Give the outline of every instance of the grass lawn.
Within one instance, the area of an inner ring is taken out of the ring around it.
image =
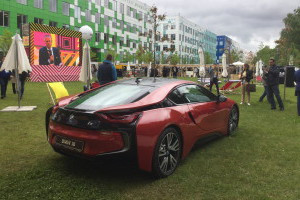
[[[240,105],[240,123],[235,135],[221,138],[204,145],[197,145],[187,158],[182,162],[173,175],[165,179],[155,180],[149,174],[139,171],[132,162],[115,159],[106,159],[99,162],[93,162],[65,157],[54,152],[46,140],[44,121],[45,112],[50,105],[50,98],[45,83],[26,83],[24,98],[20,105],[36,105],[37,109],[32,112],[0,112],[0,199],[198,199],[226,199],[230,200],[243,199],[259,199],[300,200],[300,118],[296,113],[296,98],[294,94],[294,88],[287,88],[284,113],[278,110],[270,110],[270,106],[265,99],[263,103],[258,102],[259,96],[262,92],[262,87],[257,86],[257,93],[251,93],[252,97],[251,106]],[[7,98],[0,101],[0,109],[9,106],[17,105],[16,96],[12,94],[11,88],[9,84]],[[81,91],[83,83],[71,82],[65,84],[70,93]],[[240,94],[226,95],[240,103]],[[283,98],[283,87],[281,86],[281,94]]]

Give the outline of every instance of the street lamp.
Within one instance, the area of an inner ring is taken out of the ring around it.
[[[87,79],[86,77],[87,87],[88,91],[90,88],[90,78],[91,74],[90,59],[90,48],[88,42],[92,37],[93,36],[93,32],[92,28],[87,25],[83,25],[78,31],[82,33],[82,37],[85,41],[86,48],[87,48],[84,55],[86,63],[83,63],[82,66],[85,64],[86,64],[86,73]]]

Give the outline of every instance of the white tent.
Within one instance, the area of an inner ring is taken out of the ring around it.
[[[89,90],[89,88],[90,80],[92,79],[91,66],[90,52],[90,48],[88,42],[86,42],[83,48],[83,52],[82,65],[80,73],[79,80],[86,83]]]
[[[243,62],[239,61],[232,63],[232,65],[239,66],[243,66],[245,64]]]
[[[222,75],[223,77],[227,77],[228,75],[227,68],[226,64],[227,66],[226,61],[226,55],[227,54],[223,53],[222,58],[222,64],[223,70]]]

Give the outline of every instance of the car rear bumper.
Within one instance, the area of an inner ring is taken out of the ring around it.
[[[132,146],[132,133],[123,130],[109,131],[105,131],[87,130],[56,123],[52,121],[50,121],[48,129],[48,141],[55,150],[60,152],[64,152],[68,154],[73,154],[82,157],[95,157],[110,154],[114,154],[126,152],[130,150]]]

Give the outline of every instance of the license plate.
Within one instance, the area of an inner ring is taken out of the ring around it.
[[[74,151],[81,152],[83,150],[84,142],[82,141],[75,140],[59,136],[56,136],[56,144],[63,147]]]

